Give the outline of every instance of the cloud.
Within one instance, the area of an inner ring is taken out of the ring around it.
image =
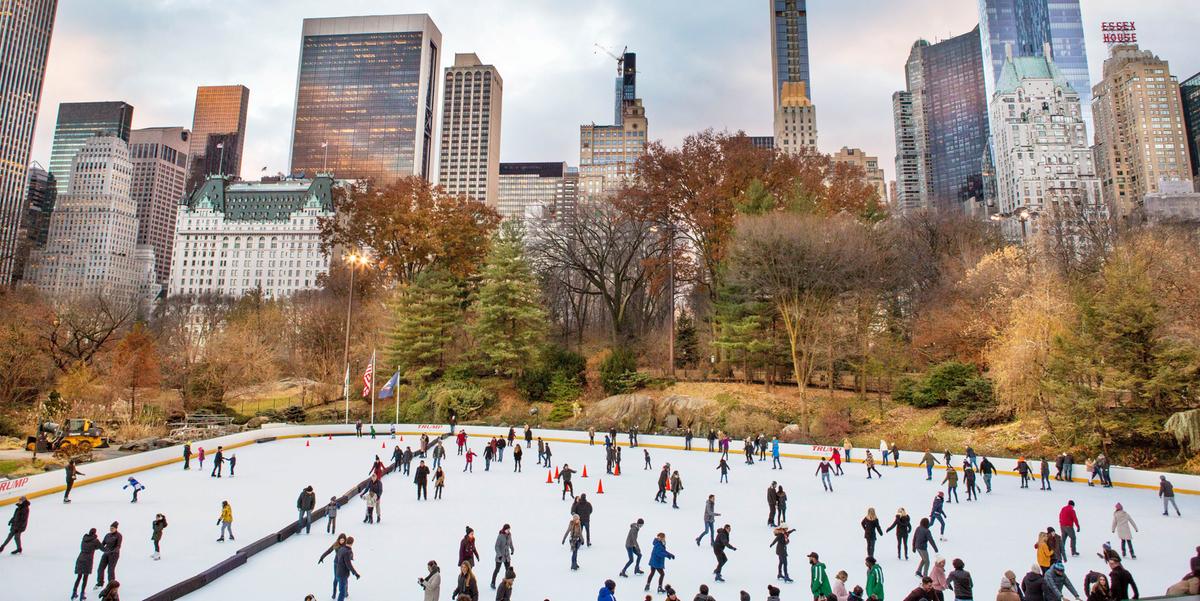
[[[196,85],[241,83],[251,88],[244,166],[246,177],[256,177],[262,166],[286,172],[302,18],[400,12],[429,12],[443,34],[443,68],[452,62],[454,52],[473,52],[499,69],[505,85],[501,157],[503,161],[560,160],[578,164],[578,125],[612,122],[614,62],[593,47],[595,43],[617,50],[626,45],[638,54],[639,95],[645,100],[651,136],[675,145],[687,134],[710,127],[765,135],[771,133],[770,0],[631,0],[413,1],[401,3],[372,0],[132,0],[61,0],[32,157],[45,163],[49,154],[58,102],[124,99],[135,106],[134,126],[190,125]],[[890,178],[893,169],[894,141],[890,97],[903,86],[903,64],[915,39],[944,39],[974,28],[978,18],[975,0],[809,0],[810,59],[822,151],[853,145],[879,157]],[[1083,0],[1083,14],[1093,79],[1098,78],[1105,51],[1098,38],[1100,20],[1136,20],[1143,45],[1171,61],[1173,73],[1184,78],[1200,69],[1200,58],[1191,36],[1200,26],[1193,0],[1160,0],[1138,3],[1121,0]]]

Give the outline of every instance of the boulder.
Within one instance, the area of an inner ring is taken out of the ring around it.
[[[807,437],[803,436],[801,428],[796,424],[789,424],[784,427],[778,435],[781,442],[790,443],[806,442]]]
[[[616,427],[624,429],[635,424],[644,431],[658,430],[667,427],[668,417],[682,425],[705,423],[717,412],[717,405],[714,401],[680,395],[672,395],[657,399],[644,394],[622,394],[608,397],[590,405],[586,412],[586,422],[604,427]]]
[[[157,439],[152,437],[128,441],[117,448],[122,451],[139,452],[143,452],[157,447],[153,446]]]

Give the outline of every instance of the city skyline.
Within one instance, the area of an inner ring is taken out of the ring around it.
[[[612,60],[591,46],[595,43],[617,51],[626,45],[638,52],[639,92],[656,124],[652,137],[673,146],[689,134],[709,127],[761,136],[772,132],[770,21],[759,4],[705,3],[680,12],[676,2],[644,6],[628,1],[604,4],[532,2],[517,12],[470,0],[452,5],[406,5],[403,12],[427,12],[445,36],[442,56],[465,51],[478,52],[505,74],[507,89],[501,161],[578,161],[578,124],[602,121],[611,108]],[[243,177],[287,170],[300,27],[304,18],[390,13],[372,2],[348,0],[333,11],[323,3],[263,0],[233,14],[212,7],[138,3],[138,11],[120,11],[120,1],[97,7],[73,0],[60,5],[32,158],[47,164],[57,103],[121,98],[138,107],[134,128],[190,124],[196,85],[238,83],[260,91],[249,109]],[[862,0],[852,3],[810,2],[810,51],[815,104],[826,107],[818,116],[820,151],[830,154],[847,145],[879,157],[889,179],[894,179],[891,92],[903,88],[902,64],[915,39],[941,40],[967,32],[978,22],[978,0],[918,0],[901,5],[880,0]],[[1137,6],[1110,0],[1084,0],[1082,8],[1091,78],[1096,81],[1107,50],[1101,42],[1100,21],[1137,21],[1140,45],[1168,59],[1181,80],[1200,70],[1200,55],[1189,46],[1187,33],[1200,25],[1183,0]],[[210,21],[218,17],[223,26],[211,28],[213,61],[184,60],[186,49],[168,42],[175,28],[155,28],[150,23]],[[95,47],[111,48],[108,61],[97,61]],[[145,43],[164,49],[151,55],[138,51]],[[719,26],[719,35],[695,35]],[[139,64],[139,69],[122,69],[121,64]],[[268,20],[278,26],[261,27]]]

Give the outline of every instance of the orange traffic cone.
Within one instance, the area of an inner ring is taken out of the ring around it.
[[[553,479],[552,474],[550,470],[548,470],[546,483],[553,483]]]
[[[400,435],[399,440],[402,441],[403,441],[403,435]]]
[[[598,483],[598,487],[596,493],[597,494],[604,494],[604,493],[602,481],[601,479]]]
[[[306,445],[304,446],[309,447],[310,445],[310,441],[306,439]]]
[[[587,469],[585,464],[583,468],[581,476],[583,478],[588,478]]]
[[[328,440],[332,441],[332,434],[330,434],[328,438]]]
[[[554,472],[554,478],[557,479],[560,477],[560,472],[558,467],[556,465]]]
[[[614,473],[615,477],[620,475],[620,469],[619,464],[616,464],[614,469]]]
[[[381,449],[386,449],[386,443],[381,443]]]

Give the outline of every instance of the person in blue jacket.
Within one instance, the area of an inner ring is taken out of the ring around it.
[[[597,601],[616,601],[615,593],[616,583],[609,578],[600,589],[598,594]]]
[[[782,465],[780,459],[780,454],[779,441],[777,437],[772,439],[771,450],[773,462],[773,466],[772,469],[782,469]]]
[[[932,504],[931,513],[929,518],[931,528],[934,523],[940,523],[940,528],[939,537],[945,534],[945,520],[946,514],[944,510],[944,493],[938,492]]]
[[[127,478],[127,484],[122,487],[122,489],[132,488],[132,496],[131,503],[137,503],[139,492],[145,490],[145,486],[132,477]]]
[[[656,572],[659,576],[657,591],[659,593],[664,593],[663,583],[665,576],[665,559],[675,559],[675,556],[666,549],[665,542],[665,533],[660,532],[656,536],[653,542],[653,547],[649,561],[649,574],[644,588],[645,592],[650,590],[650,584]]]

